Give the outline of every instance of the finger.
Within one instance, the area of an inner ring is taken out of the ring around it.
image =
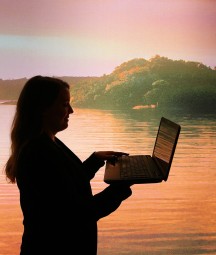
[[[113,156],[108,159],[107,160],[111,165],[115,166],[116,162],[118,161],[118,157],[117,156]]]
[[[107,154],[105,158],[109,160],[110,159],[116,160],[120,157],[123,156],[127,156],[130,154],[126,153],[114,153],[109,155],[108,156]]]
[[[116,156],[124,156],[122,155],[128,156],[130,154],[123,152],[114,152],[113,155]]]

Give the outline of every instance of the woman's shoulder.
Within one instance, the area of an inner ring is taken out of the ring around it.
[[[30,172],[34,172],[34,169],[46,169],[47,172],[49,168],[53,170],[57,168],[64,163],[64,159],[52,140],[48,137],[44,136],[40,136],[40,137],[33,139],[26,144],[22,149],[20,152],[19,156],[18,165],[20,170],[21,168],[23,172],[26,169],[31,169],[31,171],[27,170]]]
[[[33,157],[45,154],[48,155],[51,150],[53,154],[54,147],[55,148],[51,139],[47,136],[42,134],[36,138],[32,139],[25,144],[22,149],[20,155],[26,157]]]

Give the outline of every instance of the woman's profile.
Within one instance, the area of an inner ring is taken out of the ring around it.
[[[20,193],[20,203],[23,214],[23,221],[24,229],[21,246],[20,255],[50,255],[57,254],[61,255],[78,254],[94,255],[97,254],[97,221],[113,212],[120,206],[121,202],[131,195],[131,190],[129,186],[123,185],[110,185],[98,194],[93,195],[91,190],[90,181],[98,170],[104,165],[104,161],[126,154],[122,152],[108,151],[99,151],[93,153],[83,162],[61,141],[56,136],[57,133],[67,128],[68,126],[69,115],[74,112],[70,104],[70,95],[69,84],[59,79],[50,77],[36,76],[28,80],[22,90],[17,103],[16,110],[12,125],[11,134],[11,154],[7,162],[5,169],[6,175],[9,181],[13,183],[17,183]]]

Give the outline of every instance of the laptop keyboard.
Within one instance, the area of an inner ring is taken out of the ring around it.
[[[135,178],[135,179],[140,178],[147,178],[151,176],[150,172],[148,171],[147,164],[147,159],[145,156],[139,155],[137,156],[124,156],[118,159],[119,162],[121,166],[121,170],[120,174],[122,179]]]

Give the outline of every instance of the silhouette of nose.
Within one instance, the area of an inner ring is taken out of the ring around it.
[[[70,106],[69,112],[71,115],[74,111],[72,107]]]

